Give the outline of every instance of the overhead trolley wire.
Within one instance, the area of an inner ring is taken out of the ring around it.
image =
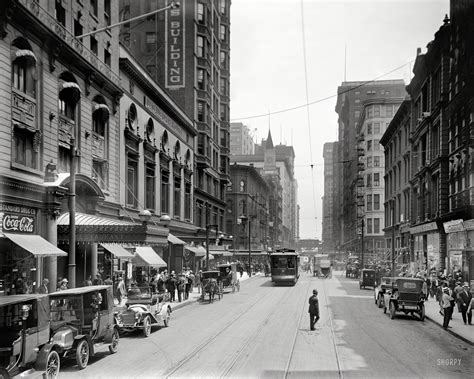
[[[312,189],[313,205],[314,209],[315,229],[315,233],[317,233],[317,227],[316,216],[317,212],[316,201],[316,194],[315,196],[316,189],[314,176],[313,163],[312,145],[311,130],[311,121],[309,107],[308,77],[307,69],[306,46],[305,32],[304,13],[304,9],[303,0],[300,0],[302,37],[303,51],[304,75],[305,82],[306,108],[308,127],[309,147],[311,167]]]
[[[392,73],[397,71],[414,62],[414,60],[411,60],[377,77],[367,81],[361,83],[353,87],[339,91],[336,94],[327,96],[307,103],[296,106],[275,111],[268,113],[249,116],[239,117],[234,118],[230,120],[231,122],[258,118],[265,117],[272,115],[284,113],[299,109],[315,104],[323,102],[327,100],[335,98],[340,95],[354,90],[376,81]]]

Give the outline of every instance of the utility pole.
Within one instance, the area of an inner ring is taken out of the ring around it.
[[[391,200],[392,220],[392,243],[391,256],[392,266],[391,264],[392,277],[395,277],[395,198]]]
[[[361,223],[361,269],[364,269],[364,230],[365,224],[364,219],[362,216]]]
[[[76,196],[75,198],[76,184],[75,174],[76,168],[76,158],[77,156],[75,135],[73,135],[70,140],[70,150],[71,154],[70,167],[70,178],[69,201],[69,242],[68,275],[69,284],[71,288],[76,288],[76,233],[75,222]]]

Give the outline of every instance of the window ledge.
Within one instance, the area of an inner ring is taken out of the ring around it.
[[[16,170],[23,171],[42,178],[44,175],[44,173],[42,171],[25,166],[24,165],[13,162],[11,162],[11,168]]]

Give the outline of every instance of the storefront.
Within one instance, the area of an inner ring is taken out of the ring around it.
[[[428,272],[436,270],[436,272],[445,268],[445,263],[442,259],[440,251],[440,235],[437,224],[435,221],[410,228],[410,234],[412,235],[413,247],[410,258],[410,269],[411,273],[415,273],[419,271],[426,271]]]
[[[474,261],[474,248],[471,242],[474,238],[474,219],[466,220],[459,219],[447,222],[443,224],[447,237],[447,271],[452,274],[460,272],[463,282],[469,282],[472,290],[474,291],[474,269],[473,265]]]
[[[150,283],[151,279],[157,274],[159,270],[167,267],[167,263],[163,260],[155,249],[149,246],[137,246],[134,248],[133,265],[133,276],[132,280],[139,284],[144,283]]]
[[[0,295],[9,295],[27,293],[35,293],[42,280],[47,277],[45,270],[45,259],[50,258],[64,257],[68,254],[49,242],[38,234],[40,230],[39,221],[39,212],[37,208],[4,203],[0,203],[0,249],[1,253],[0,258]],[[51,283],[48,291],[55,291],[55,284]]]

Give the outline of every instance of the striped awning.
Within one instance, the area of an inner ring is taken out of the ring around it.
[[[14,243],[19,246],[25,250],[38,257],[67,256],[68,254],[42,237],[38,235],[26,234],[21,234],[3,233],[3,235]]]
[[[136,253],[132,261],[138,266],[147,266],[159,268],[160,267],[167,267],[166,263],[155,251],[152,247],[148,246],[137,246],[135,249]]]
[[[175,245],[186,245],[186,242],[182,240],[170,233],[168,235],[168,242]]]
[[[133,256],[133,254],[127,250],[121,245],[117,244],[111,244],[104,243],[100,244],[103,248],[118,258],[125,259],[131,259]]]

